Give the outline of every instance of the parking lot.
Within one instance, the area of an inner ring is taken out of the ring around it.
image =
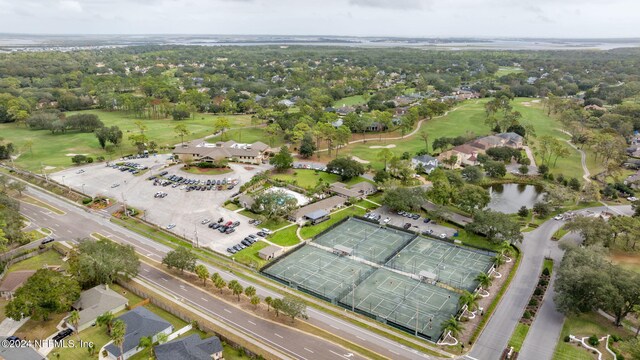
[[[141,159],[121,160],[125,162],[132,162],[148,168],[137,175],[109,167],[102,163],[73,168],[48,175],[54,180],[91,196],[105,196],[118,202],[124,202],[128,205],[144,212],[144,219],[164,228],[170,225],[176,225],[168,230],[196,242],[196,237],[200,246],[206,246],[221,253],[228,254],[225,249],[238,243],[250,234],[254,234],[260,229],[248,224],[249,218],[221,206],[237,191],[237,187],[251,179],[256,173],[269,169],[269,165],[252,165],[230,164],[232,172],[219,175],[201,175],[187,173],[181,170],[182,165],[171,165],[168,154]],[[219,190],[189,191],[182,185],[176,187],[155,185],[153,180],[146,180],[153,175],[158,175],[164,171],[168,171],[164,178],[175,175],[206,182],[208,180],[227,180],[231,178],[238,186],[231,190]],[[222,217],[225,221],[241,221],[232,234],[224,234],[201,223],[206,219],[217,222]],[[160,191],[167,194],[165,197],[153,197]]]
[[[444,233],[446,237],[452,237],[455,233],[454,229],[437,224],[434,220],[427,223],[424,222],[425,218],[421,216],[418,220],[403,216],[391,211],[385,206],[384,206],[372,212],[381,215],[380,222],[384,224],[386,218],[389,218],[388,225],[392,225],[398,227],[403,227],[408,223],[412,226],[406,230],[414,231],[422,233],[426,232],[430,232],[432,237],[441,237]]]

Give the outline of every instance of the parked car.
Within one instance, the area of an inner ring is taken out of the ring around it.
[[[220,223],[224,222],[224,218],[222,217],[220,217],[217,222]]]
[[[431,220],[432,219],[426,218],[422,221],[426,224],[428,224]]]
[[[227,247],[227,252],[232,253],[230,254],[235,254],[237,251],[231,247],[229,247],[228,249]]]
[[[245,239],[244,239],[240,242],[244,245],[248,247],[251,246],[251,242],[250,242]]]
[[[390,222],[390,218],[388,217],[386,217],[383,221],[384,224],[388,224]]]
[[[232,228],[228,228],[225,230],[225,234],[230,234],[234,232],[235,230],[235,228],[231,227]]]
[[[71,329],[65,329],[61,331],[51,339],[55,341],[60,341],[71,335],[73,332],[73,330]]]
[[[403,226],[404,229],[409,229],[412,225],[409,223],[405,223]]]
[[[55,241],[56,240],[52,237],[48,237],[44,238],[41,242],[41,244],[45,244],[50,243]]]
[[[262,227],[261,231],[266,234],[268,235],[272,233],[271,232],[269,229],[263,228]]]
[[[439,235],[439,238],[444,239],[448,236],[444,233],[443,233]]]
[[[241,224],[240,223],[239,221],[235,221],[232,225],[233,227],[237,227]]]
[[[557,221],[563,220],[563,216],[560,214],[558,215],[557,215],[552,219],[557,220],[559,220]]]
[[[219,232],[224,233],[227,229],[227,227],[223,225],[224,226],[220,226],[218,229]]]
[[[419,214],[413,214],[411,217],[412,219],[417,220],[421,217],[420,216]]]
[[[261,237],[266,237],[267,235],[267,234],[261,231],[256,234]]]
[[[174,224],[170,224],[166,226],[166,229],[170,229],[169,230],[174,228],[177,226]]]
[[[201,224],[206,224],[210,222],[210,220],[208,219],[203,219],[201,222]]]

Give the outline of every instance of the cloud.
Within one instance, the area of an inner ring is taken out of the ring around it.
[[[423,8],[431,3],[431,0],[349,0],[349,4],[362,7],[389,9],[401,10],[410,9],[419,9]]]
[[[59,5],[60,9],[64,11],[70,11],[79,13],[83,12],[83,10],[82,6],[78,1],[74,0],[60,0]]]

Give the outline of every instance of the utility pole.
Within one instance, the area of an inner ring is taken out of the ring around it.
[[[196,248],[199,248],[199,241],[198,237],[197,228],[196,224],[194,224],[194,228],[196,244]]]
[[[418,322],[419,312],[419,300],[417,300],[416,305],[416,319],[415,334],[416,338],[418,335],[418,328],[419,320]]]

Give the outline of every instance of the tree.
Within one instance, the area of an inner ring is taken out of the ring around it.
[[[455,199],[454,198],[454,203],[461,209],[469,213],[472,213],[478,210],[484,209],[488,205],[490,201],[490,196],[487,190],[481,187],[476,185],[466,184],[462,188],[458,193]]]
[[[174,108],[171,113],[174,120],[182,120],[186,119],[190,117],[193,109],[190,105],[182,102],[175,105]]]
[[[518,167],[518,171],[523,175],[527,175],[529,171],[529,167],[526,165],[522,165]]]
[[[174,268],[179,269],[181,273],[185,270],[190,271],[194,271],[196,264],[197,256],[188,249],[184,247],[178,247],[178,248],[167,253],[163,259],[162,258],[162,263],[168,267],[169,269]]]
[[[126,323],[121,320],[115,320],[112,326],[112,331],[111,329],[110,337],[114,345],[118,347],[120,351],[120,357],[124,355],[123,347],[126,333]]]
[[[265,132],[268,136],[269,140],[269,145],[272,146],[275,139],[278,135],[282,133],[282,128],[276,123],[272,123],[265,127]]]
[[[385,190],[382,200],[381,200],[383,204],[388,206],[392,211],[413,211],[419,209],[422,204],[426,201],[426,193],[420,188],[393,187]]]
[[[113,314],[109,311],[97,317],[96,321],[96,325],[101,326],[106,326],[107,328],[107,334],[111,334],[112,325],[115,318]]]
[[[142,348],[142,352],[146,352],[148,349],[152,354],[153,350],[153,340],[151,336],[142,336],[139,341],[138,348]]]
[[[384,162],[384,165],[383,169],[386,170],[387,168],[387,162],[393,158],[394,156],[393,152],[389,149],[387,148],[383,148],[378,152],[377,157],[380,160]]]
[[[248,287],[244,289],[244,291],[245,295],[249,298],[254,297],[252,296],[256,295],[256,288],[252,286],[248,286]]]
[[[80,315],[78,311],[77,310],[73,310],[70,314],[68,318],[68,320],[72,325],[76,332],[79,339],[79,333],[78,324],[80,320]]]
[[[243,286],[236,280],[231,280],[228,284],[228,288],[232,291],[234,295],[237,295],[237,300],[240,301],[240,296],[243,292]]]
[[[18,193],[20,197],[22,196],[22,192],[26,190],[27,186],[23,182],[19,181],[12,181],[8,186],[9,189],[14,191],[18,192]]]
[[[528,216],[529,214],[529,210],[526,206],[523,206],[518,210],[517,214],[522,218],[524,218]]]
[[[542,218],[547,217],[551,212],[551,208],[550,206],[547,202],[539,201],[533,205],[533,209],[532,209],[535,214]]]
[[[317,149],[312,135],[311,132],[307,132],[302,139],[299,152],[302,157],[306,159],[312,157],[315,152]]]
[[[140,262],[132,245],[121,245],[106,239],[102,239],[96,241],[86,240],[79,243],[71,252],[69,258],[69,272],[75,276],[83,288],[89,288],[101,284],[111,284],[120,278],[126,280],[133,278],[138,274]]]
[[[13,299],[6,305],[5,312],[8,317],[17,321],[21,320],[24,316],[30,316],[36,320],[48,320],[51,313],[60,313],[68,311],[71,306],[80,296],[80,287],[77,281],[58,272],[47,269],[40,269],[25,282],[25,284],[16,291]]]
[[[267,296],[266,298],[265,296],[264,302],[267,304],[268,308],[268,313],[270,310],[270,308],[272,304],[273,299],[269,296]]]
[[[282,190],[278,190],[274,191],[264,191],[254,197],[254,201],[251,207],[251,210],[256,213],[262,214],[269,219],[281,219],[289,215],[298,207],[298,203],[296,199],[288,193]]]
[[[278,317],[279,317],[280,312],[283,310],[283,300],[279,298],[276,298],[271,300],[271,306],[274,310],[277,318]]]
[[[497,243],[504,241],[509,241],[510,243],[521,242],[523,237],[521,233],[519,224],[512,219],[509,215],[489,210],[483,210],[475,212],[473,221],[466,226],[466,230],[479,234],[485,235],[490,242]]]
[[[364,166],[360,163],[350,158],[338,158],[333,160],[327,164],[327,172],[334,173],[340,175],[343,181],[347,181],[355,177],[362,175],[365,171]]]
[[[496,178],[501,178],[505,176],[506,174],[506,168],[504,163],[500,161],[488,161],[484,164],[485,171],[486,171],[488,176]]]
[[[184,147],[184,136],[186,136],[190,134],[190,133],[185,124],[179,124],[174,127],[174,131],[177,135],[181,137],[181,143]]]
[[[257,308],[260,302],[260,297],[256,296],[258,295],[253,295],[252,297],[251,295],[250,302],[253,306],[254,305],[255,308]]]
[[[608,247],[614,240],[614,232],[610,224],[605,220],[599,217],[594,218],[582,216],[576,216],[570,221],[566,223],[564,227],[566,231],[574,231],[580,234],[583,240],[583,244],[587,246],[597,244],[601,244]]]
[[[429,138],[429,134],[424,130],[422,130],[419,134],[420,138],[425,142],[425,150],[428,154],[429,150],[429,144],[428,142]]]
[[[479,286],[483,289],[486,290],[492,285],[492,280],[491,276],[486,273],[482,272],[483,273],[480,273],[476,276],[475,281],[477,281]]]
[[[462,177],[468,182],[474,184],[481,182],[484,176],[484,172],[482,170],[480,166],[466,166],[461,172]]]
[[[215,287],[220,290],[221,295],[224,289],[227,284],[226,284],[225,280],[220,277],[218,277],[214,282]]]
[[[130,134],[128,138],[132,145],[137,147],[138,153],[143,153],[147,146],[148,141],[149,142],[147,137],[143,134]]]
[[[142,121],[138,120],[134,122],[134,124],[138,129],[140,133],[140,135],[144,135],[144,133],[147,129],[147,127]]]
[[[466,311],[472,312],[478,308],[478,305],[480,297],[481,296],[476,293],[472,293],[466,290],[463,290],[463,292],[460,297],[459,299],[459,303],[460,307],[464,307],[465,306],[467,307]]]
[[[292,168],[293,164],[293,158],[287,147],[283,145],[278,153],[270,159],[270,164],[274,166],[278,171],[283,171]]]
[[[214,129],[216,133],[219,132],[221,133],[221,138],[223,138],[224,140],[225,134],[225,130],[229,128],[230,128],[230,121],[225,117],[217,117],[214,121]]]
[[[286,295],[281,301],[282,303],[281,307],[281,311],[286,315],[290,316],[293,322],[297,316],[301,318],[306,319],[308,318],[306,312],[306,308],[307,306],[305,302],[298,298],[290,295]]]
[[[107,143],[109,134],[109,128],[103,127],[101,127],[95,131],[95,135],[97,138],[99,142],[101,148],[104,149]]]
[[[464,328],[462,324],[457,320],[455,316],[452,315],[451,317],[446,320],[442,322],[441,327],[443,329],[444,333],[450,333],[451,336],[455,338],[458,334],[464,330]]]
[[[206,282],[209,277],[209,271],[206,267],[206,266],[202,264],[199,264],[195,266],[194,270],[197,276],[202,280],[203,280],[203,286],[206,285]]]

